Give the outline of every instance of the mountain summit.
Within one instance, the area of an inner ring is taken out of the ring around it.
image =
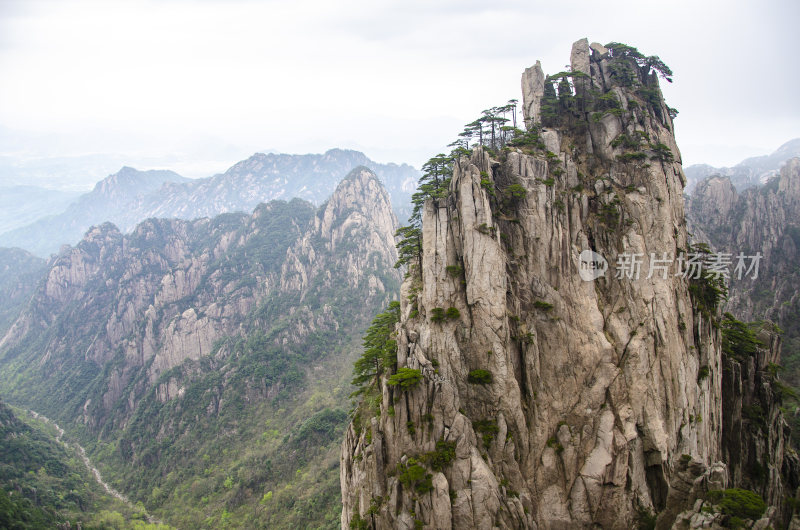
[[[785,446],[780,397],[766,390],[762,411],[776,434],[757,461],[760,475],[732,460],[743,440],[723,436],[753,404],[742,380],[755,372],[770,382],[765,362],[723,355],[721,340],[736,341],[719,318],[720,292],[713,278],[681,276],[676,258],[689,247],[681,193],[685,182],[673,133],[673,111],[664,102],[657,79],[672,76],[664,62],[618,42],[605,46],[582,39],[573,45],[570,70],[545,77],[539,63],[522,74],[525,130],[502,146],[494,129],[479,131],[477,145],[463,145],[450,159],[451,174],[445,161],[433,159],[421,193],[419,233],[407,230],[422,248],[409,251],[409,270],[396,311],[380,314],[364,342],[367,347],[379,332],[387,339],[374,365],[361,364],[361,402],[341,446],[342,528],[568,528],[697,527],[728,519],[709,492],[751,486],[773,507],[771,521],[788,521],[792,509],[784,500],[798,484],[797,458]],[[777,345],[766,327],[756,349],[758,359],[774,359]],[[588,265],[595,274],[581,274]]]

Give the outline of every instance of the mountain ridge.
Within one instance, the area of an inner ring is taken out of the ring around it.
[[[687,178],[686,194],[692,194],[699,183],[710,176],[728,176],[738,191],[743,191],[748,188],[765,184],[771,178],[777,176],[780,168],[790,158],[800,156],[800,138],[795,138],[784,143],[771,154],[747,158],[731,167],[715,167],[708,164],[694,164],[684,168]]]
[[[318,205],[334,190],[338,182],[356,166],[366,166],[377,173],[390,194],[396,213],[404,217],[410,195],[416,185],[417,171],[408,164],[376,164],[359,151],[332,149],[323,154],[294,155],[257,153],[231,166],[226,172],[202,179],[186,179],[171,171],[153,170],[143,172],[127,167],[99,182],[91,192],[82,196],[64,212],[0,235],[0,245],[25,248],[41,256],[55,252],[62,244],[76,242],[90,226],[109,220],[127,234],[141,221],[148,218],[169,218],[194,219],[238,211],[250,212],[259,203],[275,199],[302,198]]]
[[[250,215],[234,213],[195,220],[147,219],[126,235],[109,222],[91,228],[76,247],[67,247],[49,261],[47,271],[25,310],[0,343],[0,391],[12,402],[28,406],[52,418],[80,440],[107,481],[134,501],[143,501],[150,513],[178,527],[216,528],[229,519],[249,528],[268,491],[276,498],[260,516],[273,525],[323,526],[338,519],[339,498],[335,465],[339,438],[346,419],[349,367],[370,314],[396,296],[401,275],[395,269],[394,233],[397,224],[387,192],[372,171],[359,167],[340,182],[329,200],[317,208],[302,199],[261,204]]]

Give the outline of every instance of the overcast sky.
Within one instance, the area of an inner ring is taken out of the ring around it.
[[[685,164],[704,162],[729,166],[750,155],[768,153],[790,138],[800,136],[800,70],[798,65],[800,2],[690,1],[653,2],[493,0],[416,1],[384,2],[378,0],[220,1],[161,0],[152,2],[0,0],[0,155],[55,156],[113,152],[136,159],[171,156],[192,176],[201,176],[216,162],[218,171],[255,151],[320,152],[333,147],[356,148],[379,161],[409,162],[415,166],[443,149],[483,109],[520,96],[520,73],[540,58],[546,73],[560,71],[569,61],[570,44],[583,36],[597,42],[621,41],[662,58],[674,71],[674,84],[663,87],[668,104],[680,110],[675,130]],[[188,168],[188,159],[197,159],[193,170]]]

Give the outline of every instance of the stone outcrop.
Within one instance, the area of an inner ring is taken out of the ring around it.
[[[635,84],[617,78],[620,66],[603,47],[581,40],[573,48],[573,70],[588,67],[584,88],[617,100],[614,112],[576,108],[571,96],[557,100],[563,121],[540,128],[544,78],[539,63],[523,73],[523,107],[533,146],[507,149],[495,156],[480,148],[455,161],[448,197],[424,203],[421,267],[412,269],[402,288],[400,321],[396,330],[398,368],[419,370],[422,381],[405,389],[382,378],[377,383],[379,411],[371,418],[358,417],[346,433],[341,455],[342,526],[363,522],[370,528],[630,528],[658,513],[658,527],[669,528],[704,491],[728,486],[723,435],[723,370],[719,331],[689,293],[689,281],[674,272],[647,274],[654,256],[677,255],[689,245],[681,194],[685,183],[668,108],[660,95],[655,73],[639,67]],[[589,250],[605,257],[611,268],[594,281],[582,280],[580,254]],[[634,254],[642,258],[640,276],[615,275],[614,266]],[[640,86],[656,89],[657,100],[641,98]],[[511,184],[523,187],[524,197],[508,195]],[[582,90],[575,82],[573,96]]]
[[[539,60],[535,65],[525,70],[522,77],[523,111],[524,120],[526,125],[540,122],[540,101],[544,93],[544,87],[545,77]]]
[[[20,310],[29,299],[45,271],[45,261],[21,249],[15,248],[0,248],[0,298],[3,302],[0,306],[0,336],[5,334],[13,323]]]

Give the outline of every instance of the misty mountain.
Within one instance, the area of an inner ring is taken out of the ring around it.
[[[79,241],[89,227],[109,220],[115,221],[126,217],[140,198],[158,190],[166,182],[176,183],[190,181],[176,173],[166,170],[139,171],[129,167],[124,167],[118,172],[97,183],[92,191],[81,196],[60,213],[39,219],[31,224],[0,234],[0,246],[24,248],[40,256],[46,256],[57,251],[62,244],[73,244]]]
[[[152,217],[163,218],[196,219],[232,212],[250,212],[260,203],[278,199],[302,198],[318,206],[331,194],[344,176],[355,167],[364,166],[374,171],[390,195],[393,207],[399,218],[404,219],[409,215],[410,196],[416,186],[418,171],[406,164],[378,164],[357,151],[334,149],[322,154],[295,155],[258,153],[234,165],[224,173],[202,179],[186,179],[171,171],[139,171],[126,167],[98,183],[93,191],[83,196],[62,213],[0,235],[0,246],[24,248],[40,256],[46,256],[57,251],[61,244],[75,244],[90,226],[107,221],[114,223],[124,233],[130,232],[139,222]]]
[[[80,196],[81,192],[49,189],[33,186],[9,186],[0,188],[0,234],[32,223],[39,219],[65,210],[71,202]]]
[[[137,210],[152,217],[174,217],[186,219],[208,217],[231,211],[251,211],[258,203],[278,199],[300,198],[317,205],[321,204],[334,190],[341,179],[356,166],[364,166],[374,171],[390,195],[393,206],[399,217],[406,216],[411,193],[415,190],[418,171],[406,164],[380,164],[372,161],[362,153],[350,150],[332,149],[323,154],[290,155],[257,153],[231,167],[225,173],[183,184],[166,186],[158,192],[144,197]],[[126,223],[121,223],[123,231],[127,229]]]
[[[686,193],[691,195],[699,182],[711,176],[719,176],[728,177],[739,192],[747,188],[765,183],[771,178],[777,175],[780,168],[785,162],[791,158],[800,156],[800,137],[784,143],[773,154],[747,158],[735,166],[719,168],[704,164],[694,164],[683,169],[687,178]]]

